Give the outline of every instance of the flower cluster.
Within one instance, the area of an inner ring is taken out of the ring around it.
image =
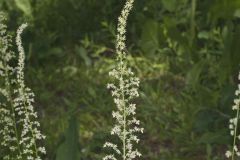
[[[126,47],[125,43],[126,39],[125,33],[126,33],[127,18],[133,6],[134,0],[127,0],[125,5],[118,20],[118,25],[117,32],[118,30],[116,46],[117,58],[116,66],[113,70],[108,73],[114,80],[115,78],[115,83],[111,83],[107,85],[107,88],[111,90],[112,96],[114,97],[114,101],[117,107],[118,108],[114,111],[112,113],[113,118],[116,119],[116,123],[114,127],[113,127],[111,131],[111,135],[116,135],[121,141],[121,146],[110,142],[105,143],[104,147],[110,148],[114,151],[114,154],[111,154],[104,157],[103,160],[115,160],[120,159],[127,160],[131,160],[141,156],[141,154],[138,150],[134,148],[134,144],[138,143],[139,139],[136,134],[140,132],[143,133],[143,128],[139,128],[140,121],[135,118],[136,110],[136,106],[133,102],[133,99],[139,96],[138,90],[139,84],[139,78],[136,77],[132,71],[128,66],[126,56]]]
[[[25,55],[24,50],[22,46],[21,35],[23,31],[27,26],[26,24],[21,25],[17,31],[16,43],[19,51],[18,63],[17,67],[12,67],[8,64],[14,59],[15,55],[10,49],[11,45],[11,37],[8,36],[4,22],[3,14],[1,12],[0,17],[0,50],[1,54],[0,65],[0,75],[2,79],[1,83],[3,87],[0,89],[1,97],[5,100],[0,103],[0,126],[1,124],[0,134],[3,138],[1,144],[7,151],[3,158],[5,160],[41,160],[40,156],[45,153],[45,148],[38,145],[39,141],[45,138],[39,131],[40,124],[37,120],[37,114],[34,110],[33,104],[34,100],[34,95],[29,88],[26,87],[24,80],[24,65]]]
[[[17,126],[16,117],[13,104],[12,87],[12,83],[13,85],[14,81],[12,78],[15,69],[9,65],[10,61],[14,58],[14,53],[10,51],[11,44],[11,38],[7,33],[7,27],[4,23],[6,19],[4,13],[1,12],[0,15],[0,71],[1,83],[2,87],[0,89],[0,95],[2,100],[0,104],[0,134],[2,138],[1,140],[1,144],[7,153],[9,152],[13,153],[11,155],[9,154],[5,155],[2,157],[4,160],[21,159],[22,155],[22,152],[18,144],[19,144],[19,139]]]
[[[238,147],[237,146],[237,140],[240,140],[240,134],[238,132],[238,125],[239,115],[240,99],[240,85],[239,83],[237,90],[235,91],[235,95],[236,97],[234,101],[234,105],[232,106],[232,110],[236,111],[236,115],[235,117],[230,119],[229,122],[230,135],[233,136],[233,143],[232,150],[227,150],[225,154],[227,158],[231,158],[233,160],[235,156],[235,155],[239,157],[240,157],[240,151]],[[239,72],[238,80],[240,81],[240,74]]]

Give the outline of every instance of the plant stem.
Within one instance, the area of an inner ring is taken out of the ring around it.
[[[240,106],[238,106],[236,118],[236,122],[234,132],[234,138],[233,143],[232,156],[232,160],[234,160],[235,151],[234,148],[236,144],[236,138],[238,125],[239,113],[239,108]]]
[[[9,102],[10,102],[11,110],[11,115],[14,125],[14,129],[15,135],[17,142],[18,151],[20,156],[22,157],[22,153],[19,141],[19,136],[17,128],[16,119],[15,111],[14,108],[13,99],[11,93],[12,90],[10,84],[10,79],[8,70],[7,68],[5,72],[6,76],[6,82],[5,84],[7,89]],[[6,66],[7,66],[6,62],[5,65]]]
[[[123,108],[124,126],[123,124],[123,160],[127,159],[126,158],[126,106],[125,102],[124,89],[122,89],[121,94],[122,94],[121,97],[122,95],[123,104],[124,105]],[[123,76],[123,56],[121,53],[120,58],[120,68],[121,72],[120,70],[121,78],[119,79],[123,82],[121,82],[120,83],[121,86],[121,83],[124,83]]]
[[[123,160],[127,159],[126,158],[126,106],[124,102],[124,124],[123,135],[124,133],[123,142]],[[123,99],[124,101],[124,96]]]
[[[27,99],[24,94],[25,93],[23,88],[19,88],[23,91],[21,91],[24,96],[23,95],[24,99],[24,109],[25,113],[27,113],[28,115],[28,119],[27,119],[30,126],[30,131],[31,135],[34,140],[34,145],[35,153],[36,159],[38,156],[38,152],[36,143],[36,139],[33,133],[33,125],[31,123],[30,118],[27,110],[27,106],[26,103]],[[26,116],[27,118],[27,115]]]

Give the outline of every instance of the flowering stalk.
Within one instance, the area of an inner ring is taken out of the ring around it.
[[[21,35],[23,31],[27,26],[27,24],[23,24],[18,28],[17,33],[16,42],[18,49],[19,54],[17,70],[17,89],[14,90],[16,97],[14,100],[14,106],[17,113],[21,118],[17,121],[20,126],[21,124],[21,133],[20,138],[21,136],[20,144],[23,149],[23,155],[29,160],[41,160],[40,155],[41,154],[45,154],[45,151],[46,152],[44,147],[38,147],[37,142],[45,138],[45,136],[41,134],[39,130],[40,124],[37,120],[37,114],[34,110],[34,108],[32,104],[34,101],[34,94],[31,90],[30,88],[26,87],[24,80],[24,65],[25,55],[24,50],[22,46]]]
[[[37,120],[37,114],[34,110],[32,103],[34,102],[34,95],[29,88],[26,87],[24,80],[24,65],[25,55],[24,50],[22,46],[21,35],[23,31],[27,26],[26,24],[21,25],[17,31],[16,43],[19,51],[18,63],[18,67],[10,67],[9,62],[15,58],[15,54],[11,51],[9,51],[11,46],[11,37],[7,35],[6,26],[3,22],[4,18],[5,19],[1,12],[0,15],[0,54],[0,75],[2,78],[0,82],[5,81],[0,84],[4,84],[0,91],[1,97],[3,97],[4,101],[0,103],[0,135],[3,139],[1,142],[1,144],[5,150],[3,158],[5,160],[41,160],[40,156],[45,153],[45,148],[38,145],[39,141],[45,138],[39,131],[40,124]]]
[[[240,140],[240,134],[238,132],[238,123],[240,114],[239,109],[240,111],[240,84],[239,84],[237,89],[235,93],[236,97],[234,101],[234,105],[232,106],[232,110],[236,111],[236,115],[235,117],[230,119],[229,123],[231,124],[229,124],[230,132],[231,136],[233,136],[233,143],[232,150],[228,150],[225,154],[227,158],[231,158],[231,160],[234,160],[236,155],[237,156],[240,157],[240,152],[238,147],[237,146],[237,140]],[[240,81],[240,74],[239,72],[238,80]]]
[[[0,88],[1,97],[3,97],[4,101],[1,101],[0,108],[0,124],[2,129],[0,130],[0,134],[2,138],[1,144],[5,150],[7,154],[2,158],[5,160],[21,159],[22,157],[22,150],[20,147],[19,142],[20,142],[18,129],[17,128],[15,111],[14,110],[12,90],[12,85],[13,81],[12,77],[14,73],[14,68],[9,65],[9,62],[15,57],[13,52],[11,50],[10,52],[11,42],[11,38],[12,37],[7,34],[7,27],[5,24],[6,19],[4,14],[1,11],[0,16],[0,70],[0,76],[2,81],[3,79],[3,86],[4,87]]]
[[[143,132],[143,128],[139,128],[140,121],[135,118],[136,110],[136,105],[132,103],[133,99],[139,96],[138,91],[139,84],[139,80],[128,66],[126,56],[126,46],[125,42],[126,38],[125,32],[126,33],[127,18],[133,6],[134,0],[127,0],[125,5],[118,20],[117,35],[116,49],[117,57],[116,62],[116,66],[113,70],[108,73],[115,80],[115,84],[112,83],[107,85],[107,88],[111,90],[112,96],[114,97],[114,101],[117,107],[117,110],[112,112],[112,116],[116,119],[116,123],[111,131],[111,135],[115,135],[121,140],[121,144],[119,145],[109,142],[105,142],[104,147],[111,148],[116,153],[110,154],[104,157],[103,160],[115,160],[120,159],[127,160],[131,160],[141,156],[141,153],[136,149],[134,149],[134,143],[138,143],[139,141],[138,137],[137,137],[136,133]]]

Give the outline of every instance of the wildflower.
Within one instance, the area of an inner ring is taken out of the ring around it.
[[[41,159],[39,154],[45,154],[45,151],[46,152],[44,147],[37,147],[37,142],[45,138],[45,136],[40,133],[39,128],[40,124],[37,120],[37,114],[34,110],[34,108],[32,104],[34,101],[34,94],[31,90],[30,88],[26,87],[24,80],[24,65],[25,55],[24,50],[22,46],[21,35],[23,31],[27,26],[27,24],[22,24],[17,31],[16,43],[17,45],[19,54],[17,70],[17,84],[18,88],[15,91],[16,98],[14,99],[14,103],[15,109],[21,117],[21,119],[17,121],[19,125],[22,125],[21,140],[20,142],[24,151],[23,154],[29,158],[27,159]]]
[[[40,154],[46,154],[45,148],[38,145],[38,141],[44,139],[45,137],[39,130],[40,124],[37,120],[37,114],[34,110],[33,104],[34,100],[34,95],[30,88],[26,87],[24,80],[24,65],[25,55],[24,50],[22,46],[21,35],[23,31],[27,26],[27,24],[21,25],[17,31],[16,43],[19,51],[18,63],[17,67],[13,67],[9,65],[10,61],[16,57],[14,53],[10,50],[11,44],[11,37],[7,34],[6,27],[3,22],[5,20],[0,12],[0,53],[1,51],[0,60],[0,78],[4,79],[4,84],[0,90],[1,96],[5,97],[5,102],[0,103],[0,126],[1,124],[0,134],[3,139],[1,142],[1,144],[4,148],[10,150],[5,153],[10,153],[12,154],[2,156],[4,160],[41,160]]]
[[[232,151],[227,151],[225,155],[226,155],[227,158],[231,158],[233,160],[235,155],[238,156],[240,156],[239,148],[237,146],[237,139],[240,139],[240,134],[236,131],[238,131],[238,125],[239,115],[240,99],[240,85],[238,85],[238,87],[236,91],[235,90],[235,95],[237,96],[234,101],[234,104],[232,108],[234,110],[236,110],[236,115],[235,117],[230,119],[229,122],[230,135],[233,136],[233,142]],[[239,80],[240,82],[240,72],[238,78]]]
[[[15,57],[14,53],[10,50],[11,46],[11,36],[7,34],[7,27],[5,24],[6,19],[4,13],[0,12],[0,77],[1,81],[3,81],[2,85],[0,89],[1,96],[3,99],[0,104],[0,136],[2,139],[0,143],[3,148],[6,152],[7,153],[11,152],[12,154],[11,155],[7,154],[3,156],[3,160],[9,160],[18,159],[22,158],[22,151],[19,145],[19,133],[17,127],[16,116],[14,107],[13,102],[12,88],[12,84],[11,82],[15,81],[13,77],[15,68],[9,65],[10,61]]]
[[[116,51],[117,55],[116,66],[113,70],[108,73],[116,81],[114,85],[111,83],[107,85],[107,89],[111,89],[112,96],[114,97],[114,102],[117,106],[117,110],[112,112],[113,119],[116,119],[116,123],[111,131],[111,135],[115,135],[122,141],[121,146],[118,146],[107,141],[104,146],[113,149],[116,154],[107,155],[102,160],[115,160],[120,158],[124,160],[131,160],[141,156],[138,150],[133,148],[134,144],[138,143],[140,141],[137,137],[136,133],[142,133],[144,129],[139,127],[140,121],[135,118],[136,110],[136,105],[132,103],[133,99],[139,96],[138,89],[140,83],[138,78],[134,76],[134,74],[128,66],[126,58],[126,43],[125,45],[126,35],[125,37],[126,31],[127,19],[130,12],[133,6],[134,0],[127,0],[125,5],[118,20],[118,24],[117,31],[118,31],[116,43]]]
[[[225,154],[227,158],[230,158],[232,155],[231,151],[227,151]]]

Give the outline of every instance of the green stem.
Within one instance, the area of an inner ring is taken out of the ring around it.
[[[234,160],[235,152],[234,148],[236,144],[236,138],[238,125],[239,113],[239,108],[240,106],[238,106],[236,118],[237,119],[236,122],[234,132],[234,138],[233,143],[232,156],[232,160]]]
[[[10,79],[8,70],[7,68],[5,73],[6,75],[6,80],[5,84],[7,89],[9,102],[10,102],[11,110],[11,116],[14,124],[14,128],[15,136],[17,141],[17,145],[18,151],[20,156],[22,157],[22,153],[20,145],[19,135],[18,133],[16,121],[16,117],[14,107],[13,99],[11,93],[12,89],[10,85]],[[4,65],[7,66],[7,64]]]
[[[124,120],[123,131],[123,160],[127,159],[126,158],[126,106],[125,102],[124,89],[122,89],[121,92],[122,99],[123,101],[123,106],[124,104],[123,109],[123,116]],[[121,72],[120,70],[121,77],[120,86],[121,84],[124,80],[123,79],[123,58],[122,56],[124,55],[120,55],[120,66]]]
[[[123,160],[127,159],[126,158],[126,106],[124,102],[124,128],[123,133],[124,131],[123,145]],[[124,101],[124,96],[123,99]]]
[[[38,152],[36,142],[36,140],[33,133],[33,129],[32,124],[31,125],[29,114],[28,117],[28,122],[30,125],[30,132],[32,136],[32,138],[34,139],[34,143],[35,155],[37,159],[38,156]],[[27,97],[26,99],[24,92],[25,94],[24,89],[25,88],[20,88],[21,91],[19,92],[22,93],[24,96],[24,109],[25,113],[28,113],[27,108],[27,104],[26,106]]]

